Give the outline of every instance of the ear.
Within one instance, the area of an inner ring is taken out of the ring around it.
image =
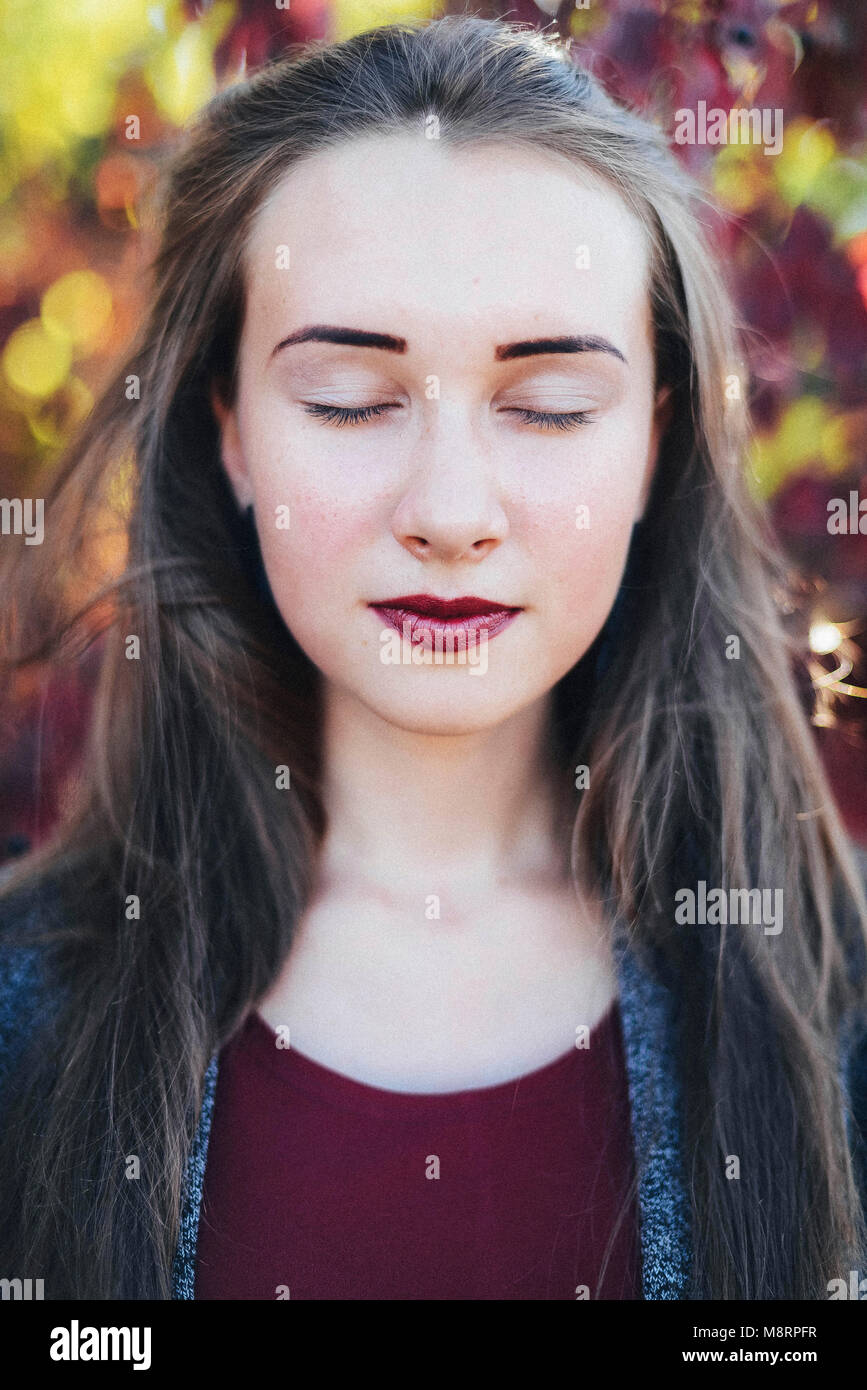
[[[635,518],[636,522],[643,520],[655,473],[660,442],[670,423],[673,411],[673,395],[671,386],[663,385],[657,392],[655,400],[653,417],[638,513]]]
[[[241,511],[253,502],[252,491],[238,431],[236,414],[235,410],[226,406],[224,398],[225,384],[222,378],[216,378],[212,384],[210,392],[211,405],[220,430],[220,455],[223,466]]]

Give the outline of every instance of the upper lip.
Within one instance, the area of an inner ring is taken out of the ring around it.
[[[426,594],[414,594],[374,602],[369,606],[407,609],[426,616],[446,618],[480,615],[504,611],[516,611],[516,606],[491,601],[474,596],[463,596],[451,599],[444,599]]]

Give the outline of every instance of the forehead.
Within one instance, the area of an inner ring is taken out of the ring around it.
[[[458,148],[420,134],[358,137],[305,158],[278,181],[258,210],[245,247],[247,302],[245,334],[274,336],[307,318],[396,332],[408,321],[447,329],[495,314],[499,325],[555,318],[576,331],[605,327],[633,340],[647,329],[649,244],[642,224],[607,181],[555,152],[495,142]]]

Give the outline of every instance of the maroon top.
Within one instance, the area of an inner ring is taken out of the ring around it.
[[[204,1300],[451,1300],[576,1299],[581,1284],[583,1298],[641,1298],[635,1197],[629,1194],[633,1160],[619,1006],[616,1002],[590,1033],[589,1043],[522,1077],[481,1089],[419,1094],[376,1088],[335,1072],[291,1048],[279,1048],[276,1032],[254,1011],[222,1050],[200,1216],[195,1297]],[[624,1198],[629,1204],[601,1284],[599,1264]]]

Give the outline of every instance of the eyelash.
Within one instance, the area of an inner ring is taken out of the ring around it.
[[[349,424],[363,423],[395,407],[385,404],[372,406],[344,408],[320,403],[306,403],[305,408],[308,413],[338,427]],[[525,423],[537,425],[546,430],[569,431],[582,425],[592,423],[592,418],[584,411],[557,413],[541,412],[526,408],[509,408],[510,412],[519,414]]]

